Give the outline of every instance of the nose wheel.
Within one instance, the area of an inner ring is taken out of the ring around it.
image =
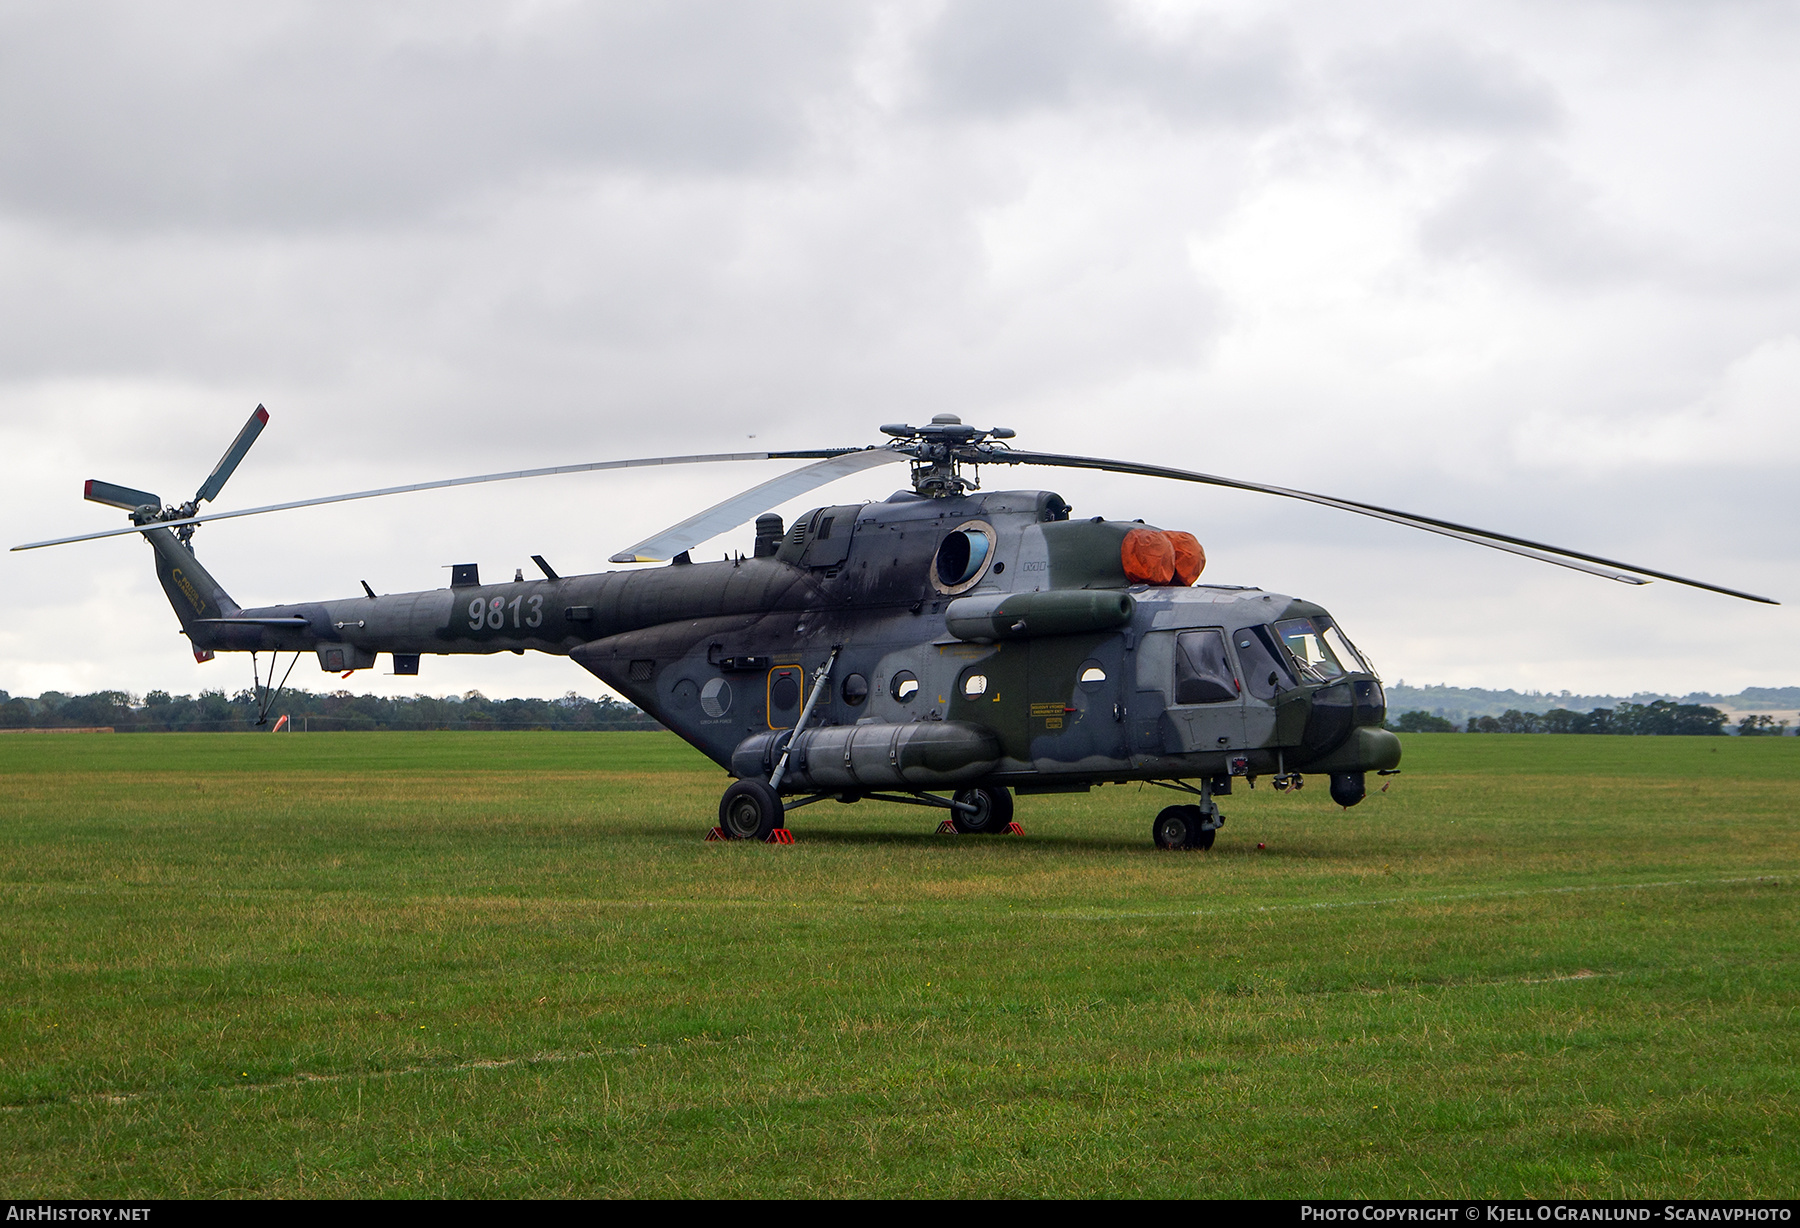
[[[1153,840],[1157,848],[1166,850],[1183,849],[1207,850],[1213,846],[1217,828],[1223,824],[1223,817],[1209,801],[1206,807],[1199,805],[1178,805],[1167,807],[1159,813],[1153,823]]]

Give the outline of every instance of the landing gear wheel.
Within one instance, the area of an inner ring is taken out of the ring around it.
[[[766,840],[773,830],[784,825],[784,810],[778,794],[767,782],[759,779],[742,779],[729,786],[722,797],[719,809],[719,827],[726,838],[734,840]]]
[[[985,786],[956,791],[953,802],[975,806],[974,813],[958,810],[952,810],[952,822],[959,834],[993,834],[1006,832],[1012,821],[1014,810],[1013,797],[1006,788]]]
[[[1199,824],[1197,807],[1176,805],[1163,809],[1153,822],[1153,839],[1157,848],[1165,850],[1183,849],[1189,847],[1190,836]]]
[[[1153,840],[1159,849],[1189,849],[1206,850],[1213,846],[1216,828],[1203,827],[1206,815],[1198,805],[1177,805],[1168,807],[1159,813],[1153,824]]]

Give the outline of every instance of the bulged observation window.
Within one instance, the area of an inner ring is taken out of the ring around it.
[[[1224,702],[1236,699],[1241,692],[1227,657],[1223,633],[1218,629],[1182,632],[1177,639],[1175,700],[1176,704],[1198,704]]]

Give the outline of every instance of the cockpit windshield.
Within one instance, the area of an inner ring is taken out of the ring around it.
[[[1277,623],[1275,628],[1303,674],[1312,682],[1329,682],[1352,672],[1372,672],[1354,648],[1328,616],[1287,620]]]
[[[1325,641],[1346,669],[1352,672],[1376,673],[1374,669],[1330,618],[1322,616],[1314,620],[1322,629]]]

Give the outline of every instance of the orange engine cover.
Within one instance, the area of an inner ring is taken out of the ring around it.
[[[1178,531],[1167,531],[1146,527],[1132,528],[1121,541],[1121,563],[1129,582],[1162,586],[1172,585],[1189,586],[1195,583],[1204,569],[1206,560],[1203,548],[1194,534]]]
[[[1123,539],[1121,545],[1121,562],[1128,581],[1155,585],[1166,585],[1173,579],[1175,572],[1175,549],[1167,534],[1157,529],[1138,527],[1130,530]]]
[[[1173,549],[1174,583],[1184,586],[1190,586],[1195,583],[1204,569],[1206,561],[1204,550],[1194,534],[1178,531],[1166,531],[1166,535],[1170,541]]]

